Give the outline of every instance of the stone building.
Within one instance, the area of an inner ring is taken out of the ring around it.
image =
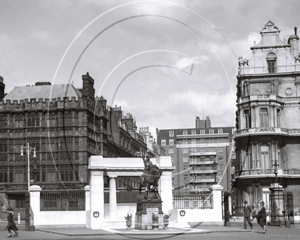
[[[158,142],[165,150],[165,155],[171,156],[172,162],[175,167],[173,174],[173,187],[174,191],[186,193],[209,192],[211,185],[218,183],[223,186],[225,191],[230,190],[230,161],[229,159],[232,146],[232,133],[233,127],[211,127],[211,123],[209,117],[204,120],[200,120],[200,118],[196,116],[195,128],[177,129],[160,129],[158,132]]]
[[[250,48],[252,56],[249,60],[239,58],[239,70],[237,78],[237,101],[236,124],[237,130],[235,134],[236,154],[236,164],[233,185],[236,189],[234,203],[236,207],[241,207],[244,200],[248,200],[251,206],[263,199],[266,204],[267,210],[269,210],[269,190],[270,184],[275,182],[274,168],[278,163],[278,184],[283,185],[288,206],[300,204],[300,141],[300,112],[299,108],[300,94],[300,69],[299,40],[296,27],[293,34],[282,39],[280,37],[280,30],[273,22],[268,21],[261,31],[261,40]]]
[[[83,86],[81,90],[70,84],[58,84],[52,85],[48,82],[39,82],[32,86],[15,87],[5,96],[4,91],[5,85],[2,77],[0,83],[0,139],[0,192],[6,193],[10,201],[10,205],[16,210],[24,208],[25,191],[28,192],[27,165],[28,155],[21,156],[21,146],[28,144],[36,150],[36,158],[33,157],[33,150],[30,156],[30,178],[45,191],[76,190],[82,190],[89,182],[87,171],[88,160],[91,155],[100,155],[104,157],[112,156],[117,157],[134,157],[137,152],[147,152],[147,146],[142,137],[136,131],[136,126],[130,117],[122,117],[122,112],[119,107],[119,118],[115,117],[114,109],[106,106],[106,100],[102,97],[95,97],[94,80],[88,73],[82,76]]]

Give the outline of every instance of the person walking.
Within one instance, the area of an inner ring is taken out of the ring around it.
[[[7,228],[9,235],[8,233],[8,237],[9,237],[13,236],[11,235],[11,231],[14,231],[15,232],[15,236],[18,236],[18,229],[13,219],[13,209],[10,207],[7,208],[8,215],[7,217],[8,223],[5,229],[6,230]]]
[[[244,212],[244,228],[247,229],[247,222],[249,223],[251,230],[253,226],[253,224],[251,222],[250,218],[251,214],[251,208],[247,203],[247,201],[244,201],[244,208],[243,206]]]
[[[256,216],[257,217],[257,221],[259,225],[263,228],[263,233],[266,233],[267,229],[266,228],[266,210],[264,206],[264,201],[261,200],[259,204],[260,204],[260,208]]]

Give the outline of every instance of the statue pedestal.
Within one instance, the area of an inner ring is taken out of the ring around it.
[[[159,229],[164,229],[163,215],[162,208],[162,201],[160,200],[144,200],[142,201],[137,203],[137,211],[135,217],[135,229],[144,230],[152,230],[152,213],[157,214],[158,214],[159,218]]]

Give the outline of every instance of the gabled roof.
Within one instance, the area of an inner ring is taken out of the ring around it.
[[[27,99],[29,100],[33,98],[37,100],[40,98],[44,99],[42,100],[48,99],[53,100],[51,99],[60,97],[62,101],[64,97],[68,97],[70,100],[73,96],[77,99],[82,96],[82,93],[78,90],[71,84],[57,84],[53,85],[49,85],[29,86],[17,86],[12,89],[4,98],[3,101],[9,100],[14,101],[12,100],[16,100],[18,101]]]

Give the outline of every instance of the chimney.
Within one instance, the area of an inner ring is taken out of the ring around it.
[[[5,96],[4,92],[5,90],[5,86],[4,81],[2,76],[0,76],[0,100],[2,100]]]
[[[90,76],[89,75],[88,71],[86,75],[82,75],[83,84],[82,95],[84,97],[90,97],[90,99],[94,100],[95,96],[94,81],[94,79]]]

